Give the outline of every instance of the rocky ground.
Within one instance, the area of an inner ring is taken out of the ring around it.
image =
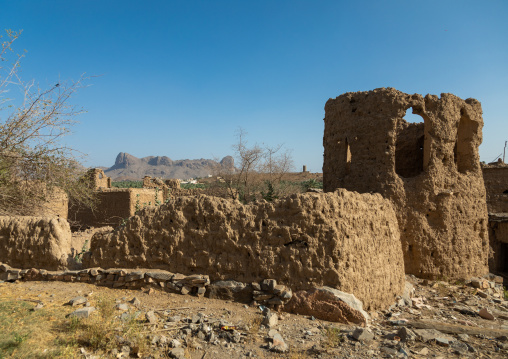
[[[0,304],[10,301],[24,301],[37,310],[52,308],[67,315],[93,318],[99,312],[93,310],[98,298],[111,298],[112,314],[115,322],[135,321],[144,329],[140,332],[147,344],[141,349],[120,332],[111,339],[115,343],[101,352],[78,341],[80,347],[74,357],[91,358],[107,357],[118,358],[136,357],[147,358],[241,358],[245,357],[326,358],[424,358],[428,357],[439,358],[508,358],[508,303],[505,299],[500,277],[490,277],[462,282],[426,281],[407,275],[407,295],[385,311],[371,312],[367,325],[363,327],[320,320],[313,317],[297,315],[272,310],[256,303],[242,303],[168,293],[155,289],[141,290],[112,289],[84,283],[38,282],[17,281],[0,283]],[[0,329],[5,332],[13,329],[9,327]],[[42,352],[49,349],[40,344]]]

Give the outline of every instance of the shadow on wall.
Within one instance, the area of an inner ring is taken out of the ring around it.
[[[347,93],[328,101],[325,106],[324,159],[323,170],[325,191],[333,191],[339,188],[366,193],[376,192],[391,200],[395,205],[401,236],[406,272],[423,278],[465,278],[487,273],[488,239],[485,188],[479,160],[478,148],[482,140],[481,129],[483,125],[481,104],[475,99],[463,100],[451,94],[431,95],[406,94],[391,88],[381,88],[366,92]],[[422,121],[410,123],[404,119],[409,111],[420,117]]]

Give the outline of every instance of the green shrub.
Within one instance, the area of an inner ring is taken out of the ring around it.
[[[180,188],[185,189],[197,189],[195,188],[203,189],[207,188],[207,186],[206,184],[198,183],[195,184],[191,183],[181,183],[180,186]]]
[[[143,186],[143,181],[132,181],[127,180],[123,181],[116,181],[111,183],[112,188],[113,187],[120,188],[142,188]]]

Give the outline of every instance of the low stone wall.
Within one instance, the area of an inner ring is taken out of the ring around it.
[[[303,290],[326,285],[353,294],[363,301],[367,310],[375,309],[390,305],[402,291],[404,280],[404,266],[397,220],[391,203],[379,195],[361,194],[340,190],[334,193],[318,194],[312,193],[295,195],[272,202],[266,202],[244,205],[237,201],[205,196],[172,198],[167,204],[157,208],[145,208],[112,233],[95,234],[91,241],[90,256],[84,259],[85,267],[119,268],[155,268],[188,274],[208,273],[211,280],[231,279],[249,283],[271,277],[295,290]]]
[[[71,256],[71,233],[69,225],[65,219],[59,218],[25,217],[17,216],[19,217],[0,217],[0,261],[1,261],[20,268],[28,268],[35,267],[50,270],[62,269],[67,267]]]
[[[133,289],[145,289],[154,288],[173,293],[179,293],[185,295],[207,296],[212,298],[237,300],[249,303],[253,301],[273,307],[286,304],[292,297],[292,291],[288,287],[278,284],[274,279],[266,279],[258,283],[254,282],[249,284],[231,281],[219,281],[211,284],[208,275],[197,274],[188,276],[178,273],[173,273],[161,270],[143,269],[130,270],[126,269],[110,269],[94,268],[78,270],[71,270],[51,271],[36,268],[24,269],[15,268],[0,262],[0,281],[48,281],[81,282],[114,288]],[[237,295],[240,288],[242,296]]]

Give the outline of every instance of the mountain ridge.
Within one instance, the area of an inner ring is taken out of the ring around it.
[[[141,158],[136,157],[128,153],[120,152],[117,156],[114,165],[104,170],[105,174],[110,177],[115,181],[124,180],[140,180],[145,176],[158,177],[166,179],[172,178],[185,179],[197,177],[204,177],[212,173],[212,167],[222,164],[232,165],[234,161],[232,156],[226,156],[219,162],[209,159],[195,159],[173,160],[166,156],[149,156]]]

